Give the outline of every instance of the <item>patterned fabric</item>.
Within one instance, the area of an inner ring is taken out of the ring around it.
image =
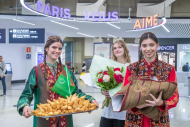
[[[57,100],[59,97],[63,97],[61,96],[60,95],[56,93],[51,90],[55,83],[56,83],[58,76],[59,78],[60,72],[60,68],[59,64],[55,64],[58,62],[55,63],[52,65],[48,63],[46,66],[47,68],[47,77],[49,84],[49,86],[50,90],[49,88],[50,96],[50,101],[53,101],[53,99]],[[59,122],[60,122],[59,126],[62,127],[66,127],[66,118],[65,116],[61,116],[60,118],[59,116]],[[50,118],[50,126],[57,127],[57,117],[53,117],[55,118]],[[39,65],[44,73],[45,73],[44,63],[42,63]],[[54,66],[58,65],[57,66],[57,67]],[[52,72],[53,72],[55,73],[53,74]],[[56,71],[55,69],[56,67]],[[50,70],[54,70],[52,71]]]
[[[127,111],[126,118],[125,127],[169,127],[170,125],[168,110],[171,108],[176,106],[179,100],[179,97],[178,90],[177,88],[173,96],[169,99],[164,101],[165,102],[164,106],[160,106],[157,108],[163,112],[162,116],[159,121],[155,121],[143,115],[137,108],[133,108],[133,109]],[[143,59],[140,64],[139,67],[139,71],[137,77],[136,75],[136,71],[138,64],[137,62],[129,65],[127,69],[127,70],[123,84],[123,86],[127,85],[130,81],[129,80],[130,77],[140,78],[144,76],[156,77],[159,81],[176,81],[175,69],[173,66],[161,61],[158,61],[158,68],[156,73],[156,61],[154,61],[148,65],[148,63]]]
[[[56,62],[53,64],[47,63],[48,66],[54,77],[56,80],[57,72],[57,62]]]

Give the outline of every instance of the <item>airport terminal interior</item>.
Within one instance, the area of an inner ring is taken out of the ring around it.
[[[190,127],[190,74],[189,70],[190,56],[190,0],[0,0],[0,127],[48,127],[89,127]],[[160,98],[158,104],[153,98],[155,105],[144,108],[139,107],[143,97],[147,97],[153,90],[150,84],[147,91],[146,84],[149,80],[160,83],[155,95],[159,98],[160,89],[166,90]],[[137,87],[126,87],[129,82],[130,86],[136,85],[130,77],[136,73],[137,66],[140,72],[137,73],[143,77],[147,74],[150,79],[143,79],[141,87],[138,83]],[[73,101],[68,97],[75,92],[82,97],[81,90],[85,94],[93,97],[86,96],[85,100],[81,98],[77,101]],[[116,110],[125,108],[130,105],[128,98],[133,97],[132,102],[137,101],[134,106],[122,112],[116,112]],[[22,113],[23,109],[30,108],[33,114],[28,118]],[[106,108],[102,109],[106,98],[109,94],[111,102]],[[68,102],[63,103],[59,108],[58,97],[67,98]],[[148,44],[149,38],[152,43],[148,46],[142,46],[142,42]],[[132,66],[136,62],[141,60],[139,59],[144,59],[143,63]],[[167,89],[161,84],[164,82],[169,82]],[[77,112],[91,109],[95,105],[91,112]],[[154,107],[154,110],[147,112],[142,111]],[[52,49],[44,47],[48,45],[55,45]],[[60,62],[65,65],[63,69],[60,69]],[[67,113],[71,113],[73,118],[73,126],[71,118]],[[56,90],[54,89],[56,85],[63,85]],[[48,107],[42,108],[44,103],[48,103]],[[21,95],[26,96],[24,101],[20,97]],[[157,71],[160,72],[153,76],[151,74]],[[171,97],[164,100],[166,94]],[[121,89],[128,89],[121,94]],[[35,116],[42,116],[47,118],[40,118]],[[110,71],[107,66],[113,67]],[[171,88],[174,83],[175,89]],[[55,109],[54,106],[54,102],[57,104]],[[68,107],[64,108],[65,103]],[[109,91],[107,95],[105,90]],[[48,97],[45,96],[48,91]],[[146,61],[150,58],[150,62]],[[78,87],[74,87],[77,83]],[[138,109],[138,113],[134,110]],[[133,90],[136,92],[129,92]]]

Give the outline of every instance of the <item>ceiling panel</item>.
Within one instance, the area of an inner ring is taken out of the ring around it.
[[[8,16],[6,17],[5,15],[1,16],[0,14],[0,28],[7,27],[11,28],[15,27],[34,28],[45,28],[47,32],[52,33],[58,33],[63,35],[67,37],[85,37],[85,36],[77,34],[77,32],[78,32],[90,35],[96,37],[108,37],[107,33],[108,34],[118,37],[129,38],[139,38],[144,32],[148,32],[149,31],[155,33],[158,38],[190,38],[190,19],[183,19],[179,20],[175,19],[169,19],[165,25],[165,27],[171,32],[167,32],[162,26],[152,29],[140,31],[130,32],[124,32],[128,29],[133,29],[135,19],[132,19],[132,23],[122,23],[124,22],[118,23],[113,23],[117,26],[121,28],[122,29],[118,29],[105,23],[94,23],[78,22],[58,21],[56,21],[70,26],[71,26],[79,28],[79,30],[73,29],[68,27],[53,23],[49,20],[55,20],[51,18],[42,17],[28,16],[29,17],[22,16],[18,16],[17,18],[20,20],[32,23],[34,23],[37,25],[33,26],[14,21],[12,19],[17,17],[15,16]]]

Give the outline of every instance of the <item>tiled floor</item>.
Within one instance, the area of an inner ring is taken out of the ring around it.
[[[0,97],[0,127],[33,127],[33,122],[32,124],[33,119],[32,117],[27,119],[21,116],[17,113],[16,107],[13,107],[13,105],[16,105],[18,100],[21,93],[24,88],[24,84],[13,84],[12,86],[12,90],[7,90],[7,96],[3,97]],[[190,98],[180,97],[180,101],[177,106],[177,107],[172,109],[169,111],[170,115],[171,127],[190,127]],[[91,114],[85,113],[81,114],[73,115],[74,127],[98,127],[99,125],[100,118],[102,109],[100,108],[97,111],[93,111]],[[87,86],[80,81],[79,82],[79,88],[84,92],[87,94],[91,95],[100,103],[100,107],[101,107],[102,101],[104,100],[104,96],[98,91],[100,90]],[[2,89],[0,89],[0,93],[2,93]],[[33,108],[33,106],[30,107]]]

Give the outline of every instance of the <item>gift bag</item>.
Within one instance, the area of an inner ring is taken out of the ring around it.
[[[172,97],[177,87],[177,83],[176,82],[164,81],[156,81],[149,79],[145,78],[141,78],[141,79],[132,80],[130,83],[125,86],[119,91],[116,93],[112,99],[112,101],[113,111],[120,112],[126,110],[131,109],[135,107],[143,104],[146,103],[145,100],[153,100],[151,96],[149,95],[151,94],[157,98],[158,98],[160,92],[163,91],[162,98],[164,100],[166,100]],[[154,120],[159,120],[162,113],[158,108],[157,106],[153,107],[147,107],[139,110],[144,114],[144,115]]]
[[[60,95],[64,97],[65,99],[67,95],[69,98],[72,94],[75,88],[75,86],[73,82],[69,72],[67,68],[67,66],[65,66],[63,71],[61,73],[55,84],[51,90]]]

